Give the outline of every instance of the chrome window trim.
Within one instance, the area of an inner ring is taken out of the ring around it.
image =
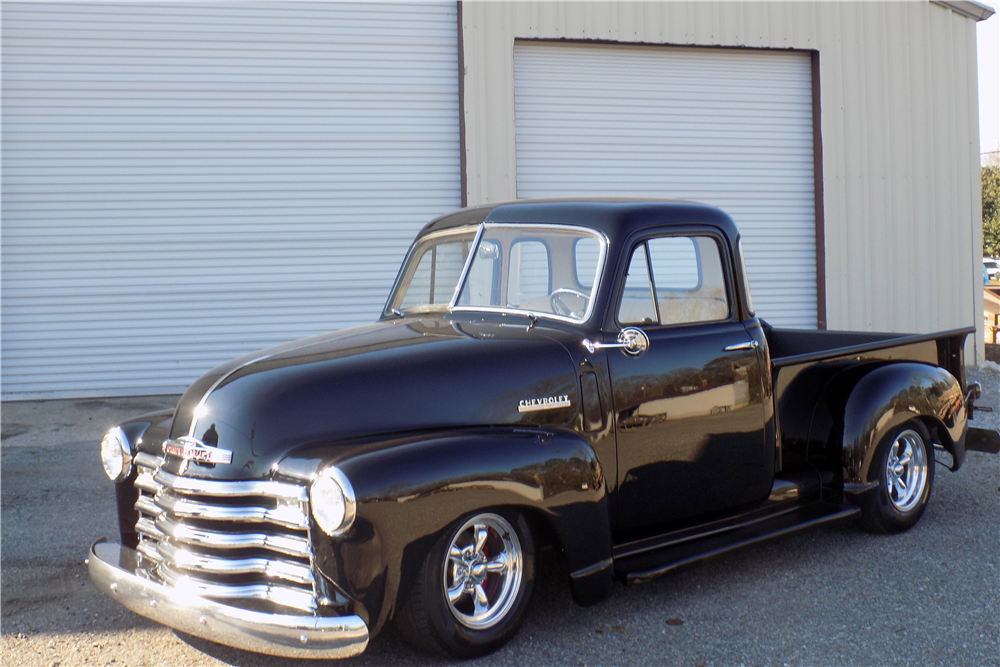
[[[460,282],[456,290],[449,308],[450,312],[479,312],[522,315],[553,320],[575,324],[581,324],[590,320],[594,312],[596,297],[605,273],[609,242],[607,236],[601,231],[588,227],[547,223],[507,223],[499,222],[487,223],[483,222],[475,240]],[[581,233],[596,238],[600,244],[600,252],[597,268],[586,311],[580,319],[550,313],[507,307],[485,306],[461,306],[457,303],[468,276],[475,253],[486,229],[538,229]]]
[[[448,305],[448,312],[455,310],[455,305],[463,288],[472,264],[474,257],[485,231],[486,223],[481,223],[478,227],[477,232],[470,247],[470,251],[458,283],[454,292],[451,300]]]

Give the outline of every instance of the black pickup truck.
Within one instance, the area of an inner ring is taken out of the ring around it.
[[[565,558],[573,598],[590,605],[613,593],[614,579],[638,583],[704,558],[806,528],[852,519],[876,533],[907,530],[920,519],[932,492],[936,462],[957,471],[970,448],[996,449],[997,432],[967,428],[980,387],[964,384],[963,343],[972,328],[927,335],[782,330],[770,327],[753,313],[737,225],[721,210],[688,202],[616,201],[519,201],[460,210],[427,224],[412,245],[379,321],[270,348],[223,364],[196,380],[173,410],[138,417],[113,428],[101,443],[101,459],[117,493],[121,543],[99,540],[89,551],[90,576],[100,590],[137,613],[184,632],[243,649],[279,656],[330,658],[358,654],[390,620],[418,647],[464,658],[496,650],[515,633],[533,594],[538,549],[550,544]]]

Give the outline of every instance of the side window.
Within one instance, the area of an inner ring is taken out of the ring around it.
[[[550,288],[550,265],[548,247],[540,241],[516,241],[511,248],[507,297],[508,305],[514,307],[524,306],[532,299],[549,296]]]
[[[653,280],[660,299],[663,292],[689,292],[698,289],[700,281],[699,268],[699,249],[694,239],[689,237],[667,237],[649,240],[648,245],[653,271]]]
[[[574,246],[575,278],[580,287],[590,290],[593,286],[596,275],[600,253],[600,242],[595,238],[587,236],[576,240]]]
[[[412,276],[400,307],[406,309],[421,304],[427,304],[432,303],[430,299],[431,268],[434,263],[433,250],[428,250],[422,255]]]
[[[618,321],[622,324],[649,324],[656,323],[657,317],[655,306],[653,300],[653,293],[647,261],[645,243],[639,245],[634,249],[630,262],[618,314]]]
[[[450,303],[462,274],[468,250],[467,244],[463,247],[463,243],[442,243],[436,247],[436,263],[434,275],[433,295],[431,303]]]
[[[730,311],[719,245],[712,237],[667,237],[648,240],[659,320],[661,324],[682,324],[717,321],[727,319]]]
[[[419,305],[438,304],[446,304],[450,303],[462,272],[468,248],[468,241],[438,243],[425,250],[417,265],[401,304],[404,309]]]
[[[737,248],[741,273],[742,274],[743,294],[746,305],[746,309],[749,314],[753,315],[754,311],[744,255],[742,243],[742,238],[737,242]]]
[[[498,241],[491,239],[483,239],[477,251],[477,256],[472,265],[459,301],[460,306],[472,303],[481,305],[500,306],[500,289],[501,247]]]

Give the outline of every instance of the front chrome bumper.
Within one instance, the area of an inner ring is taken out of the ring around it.
[[[182,632],[239,649],[276,656],[299,658],[345,658],[362,652],[367,646],[369,635],[365,622],[359,616],[330,617],[285,615],[256,612],[225,605],[154,582],[136,575],[137,553],[133,550],[116,543],[100,540],[91,547],[88,563],[90,577],[99,590],[135,613]]]

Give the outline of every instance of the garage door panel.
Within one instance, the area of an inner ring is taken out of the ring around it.
[[[757,311],[774,325],[815,328],[817,320],[811,66],[809,54],[792,52],[518,42],[514,49],[517,181],[518,197],[599,196],[665,197],[700,201],[724,208],[741,228],[752,290]]]
[[[410,240],[425,222],[460,205],[456,4],[450,3],[108,3],[4,3],[2,27],[3,122],[2,371],[4,398],[177,392],[212,365],[260,347],[376,319]]]

